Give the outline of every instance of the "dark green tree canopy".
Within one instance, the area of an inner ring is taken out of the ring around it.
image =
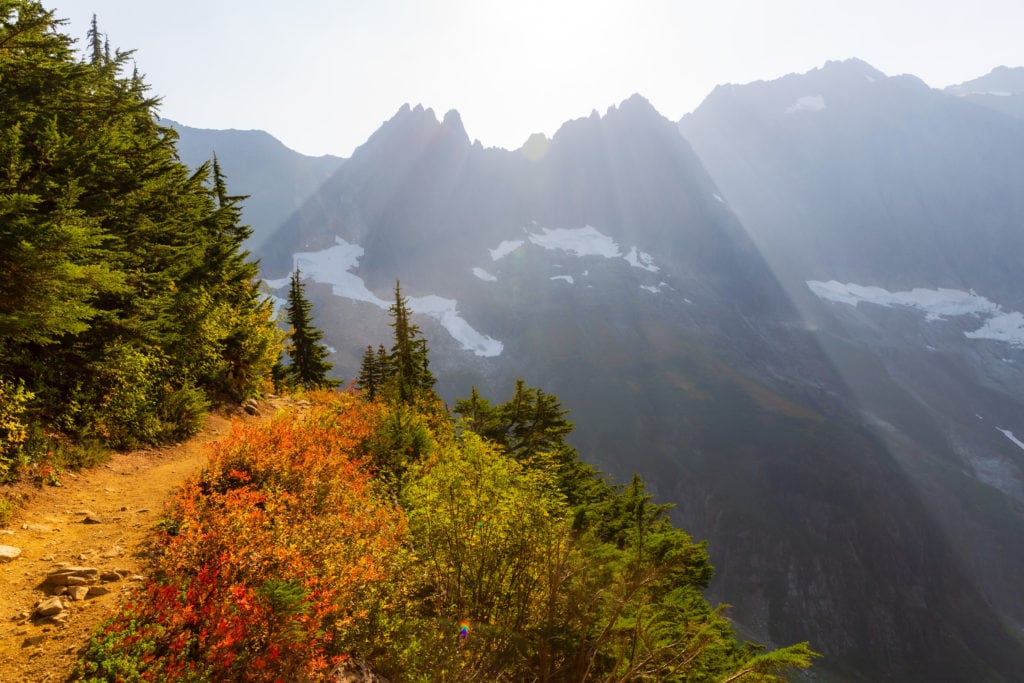
[[[418,326],[412,322],[407,300],[402,294],[400,282],[396,280],[394,295],[396,299],[388,311],[392,318],[393,342],[388,362],[389,381],[392,385],[398,400],[406,404],[413,404],[419,399],[432,395],[433,387],[436,381],[429,368],[429,354],[426,340]]]
[[[175,438],[195,429],[204,407],[209,401],[238,400],[259,393],[281,344],[269,304],[256,283],[257,266],[242,248],[249,229],[240,223],[240,198],[229,196],[217,161],[192,172],[177,159],[174,132],[157,124],[156,101],[134,69],[125,73],[131,53],[112,51],[95,17],[89,29],[84,58],[79,58],[53,13],[32,0],[4,0],[0,2],[0,379],[24,385],[35,397],[27,412],[75,436],[97,438],[119,445]]]
[[[299,268],[297,265],[291,276],[286,311],[286,319],[289,325],[288,342],[286,347],[290,360],[288,368],[288,376],[295,385],[307,389],[336,387],[340,382],[327,376],[333,365],[325,359],[330,353],[322,341],[323,333],[313,322],[312,303],[306,298]]]

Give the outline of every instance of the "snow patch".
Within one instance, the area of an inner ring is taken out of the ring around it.
[[[483,269],[475,266],[472,270],[473,275],[479,279],[483,281],[490,282],[495,282],[499,279],[490,273]]]
[[[660,268],[653,264],[653,257],[649,254],[639,250],[634,245],[624,258],[631,266],[643,269],[652,272],[659,272]]]
[[[786,115],[801,111],[820,111],[826,109],[826,104],[823,95],[807,95],[799,98],[790,106],[785,110]]]
[[[1016,445],[1022,449],[1024,449],[1024,443],[1015,436],[1012,431],[1000,428],[995,428],[1000,432]]]
[[[500,355],[503,350],[503,343],[481,333],[472,328],[465,319],[458,315],[456,300],[433,295],[421,297],[408,297],[408,305],[413,312],[425,314],[438,320],[453,338],[461,344],[463,349],[471,351],[477,356],[486,357],[492,357]]]
[[[966,332],[965,337],[977,339],[991,339],[1004,342],[1013,346],[1024,347],[1024,316],[1019,312],[1001,312],[988,319],[981,328],[972,332]]]
[[[601,256],[607,258],[614,258],[622,256],[618,246],[612,238],[600,232],[594,227],[587,225],[582,228],[572,229],[559,228],[553,229],[541,228],[542,233],[531,233],[527,236],[533,244],[549,250],[561,250],[576,256]]]
[[[333,293],[337,296],[370,303],[384,309],[389,305],[366,288],[362,278],[348,271],[356,267],[360,259],[364,254],[364,249],[357,245],[349,243],[340,237],[335,237],[336,245],[317,252],[302,252],[293,254],[293,267],[298,267],[302,275],[319,283],[331,285]],[[289,277],[276,280],[265,280],[266,284],[273,289],[279,289],[288,285]]]
[[[521,247],[525,244],[525,240],[504,240],[494,249],[489,250],[493,262],[494,261],[498,261]]]
[[[643,289],[652,293],[658,293],[662,291],[667,288],[671,289],[667,282],[661,281],[656,286],[648,285],[640,285],[641,289]],[[693,303],[688,299],[683,299],[687,303]]]
[[[724,199],[718,194],[717,193],[713,193],[713,198],[719,202],[720,203],[724,204],[726,203]]]
[[[574,284],[574,280],[573,276],[569,275],[556,275],[558,276],[553,276],[548,279],[553,280],[562,280],[570,284]]]
[[[336,245],[317,252],[301,252],[293,255],[293,263],[307,279],[331,286],[333,294],[340,297],[369,303],[386,310],[391,305],[371,292],[360,277],[347,271],[356,267],[364,252],[362,247],[349,243],[340,237],[335,237]],[[499,355],[503,349],[502,343],[478,332],[458,315],[455,300],[433,295],[422,297],[408,297],[408,304],[411,311],[424,314],[437,319],[445,329],[465,350],[469,350],[478,356],[491,357]],[[274,291],[288,285],[290,278],[263,281]]]
[[[997,304],[973,292],[942,288],[938,289],[915,288],[909,291],[891,292],[880,287],[859,285],[851,283],[845,284],[833,280],[828,282],[806,281],[807,285],[815,295],[824,300],[856,306],[862,302],[888,307],[898,306],[909,307],[924,312],[927,320],[936,321],[955,316],[974,315],[987,319],[978,330],[963,333],[968,339],[988,339],[1003,342],[1012,346],[1024,348],[1024,315],[1018,312],[1006,312]]]
[[[529,242],[546,250],[559,251],[578,257],[596,256],[610,259],[623,258],[632,266],[651,272],[659,272],[661,268],[654,264],[654,257],[634,246],[624,255],[613,238],[588,225],[581,228],[549,228],[537,226],[534,221],[531,228],[526,229],[527,238]],[[493,261],[497,261],[526,244],[524,240],[504,240],[496,248],[488,250]],[[474,269],[474,274],[481,278],[478,269]],[[584,271],[582,275],[587,276],[588,271]]]

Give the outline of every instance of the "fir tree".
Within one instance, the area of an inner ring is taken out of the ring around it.
[[[376,366],[380,374],[381,388],[389,382],[393,374],[391,360],[389,355],[383,344],[379,344],[376,353]]]
[[[256,288],[256,266],[241,247],[248,229],[240,224],[239,198],[229,196],[215,163],[213,188],[208,186],[210,166],[192,172],[178,160],[175,132],[156,123],[156,102],[137,72],[128,69],[131,52],[111,51],[94,18],[81,62],[74,56],[72,39],[60,33],[61,22],[36,1],[11,0],[0,5],[0,263],[0,378],[21,383],[38,397],[31,406],[33,418],[61,425],[70,435],[99,437],[118,446],[177,438],[196,428],[208,399],[238,399],[258,393],[281,344],[268,303]]]
[[[104,46],[104,38],[98,28],[97,14],[93,13],[92,17],[90,27],[87,33],[87,38],[90,45],[90,57],[92,65],[100,65],[103,61],[105,56],[109,56],[109,47]]]
[[[375,400],[380,392],[382,381],[382,369],[378,363],[378,359],[372,347],[368,345],[362,359],[360,370],[356,382],[356,386],[362,393],[363,398],[369,401]]]
[[[407,300],[401,294],[400,284],[396,279],[395,292],[395,303],[388,309],[391,316],[394,342],[390,356],[390,377],[394,385],[399,402],[412,405],[417,399],[430,393],[436,381],[429,369],[429,363],[427,343],[419,327],[411,321]]]
[[[324,333],[313,324],[312,315],[312,304],[305,296],[299,268],[297,266],[291,277],[286,314],[286,318],[290,326],[288,352],[291,362],[287,372],[293,383],[307,389],[330,387],[336,386],[341,382],[328,378],[327,374],[333,366],[326,359],[328,352],[327,347],[320,342]]]

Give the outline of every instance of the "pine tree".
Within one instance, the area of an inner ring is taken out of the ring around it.
[[[257,288],[257,268],[241,246],[249,230],[240,223],[239,197],[228,196],[224,179],[215,161],[213,187],[209,187],[210,165],[193,172],[180,162],[175,148],[176,134],[155,121],[156,100],[129,61],[132,53],[112,50],[93,18],[82,60],[76,59],[71,38],[60,33],[60,21],[33,0],[0,1],[0,294],[0,378],[22,383],[38,397],[32,407],[34,418],[58,424],[73,436],[94,436],[119,446],[182,437],[197,426],[208,399],[240,399],[258,393],[281,344],[270,306]]]
[[[362,359],[360,370],[356,382],[356,386],[362,392],[362,396],[365,400],[372,401],[376,399],[380,392],[382,383],[381,368],[372,346],[368,345]]]
[[[109,56],[109,47],[104,47],[104,42],[103,37],[98,28],[97,16],[95,12],[92,16],[90,27],[87,33],[87,38],[90,45],[90,57],[92,65],[99,65],[103,63],[104,56]]]
[[[376,366],[380,374],[381,389],[391,380],[393,374],[393,370],[390,357],[383,344],[379,344],[376,353]]]
[[[400,402],[410,405],[431,392],[436,381],[429,369],[429,361],[427,343],[419,327],[411,321],[407,300],[402,295],[399,281],[395,282],[395,303],[388,309],[391,316],[394,342],[390,356],[390,375],[396,391],[397,398]]]
[[[340,381],[328,378],[327,374],[333,366],[326,359],[329,352],[321,342],[323,332],[312,323],[312,304],[305,296],[300,270],[297,266],[291,277],[286,314],[286,318],[290,326],[288,352],[291,362],[287,372],[293,383],[307,389],[331,387],[337,386]]]

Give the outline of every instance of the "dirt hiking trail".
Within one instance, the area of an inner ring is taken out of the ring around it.
[[[228,434],[232,420],[268,420],[282,410],[299,410],[303,404],[286,398],[274,398],[258,404],[258,416],[211,414],[201,434],[175,446],[115,454],[107,463],[90,470],[61,474],[59,487],[21,485],[0,490],[16,504],[19,494],[23,500],[7,529],[0,530],[0,546],[14,546],[22,551],[15,559],[0,564],[0,683],[67,681],[80,652],[100,623],[145,580],[154,528],[181,482],[204,468],[208,444]]]

